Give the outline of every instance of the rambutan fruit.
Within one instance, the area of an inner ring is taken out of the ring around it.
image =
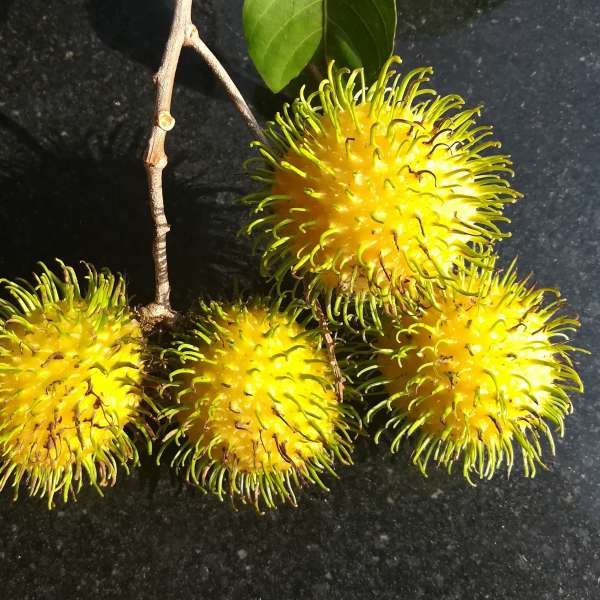
[[[534,476],[538,465],[543,465],[541,439],[546,437],[554,454],[553,428],[562,436],[564,418],[573,408],[567,392],[582,391],[582,382],[573,367],[570,355],[575,349],[567,344],[567,334],[579,326],[577,319],[557,314],[563,303],[555,290],[537,289],[517,279],[514,264],[503,274],[493,271],[495,261],[489,260],[485,267],[467,266],[459,273],[456,286],[442,289],[415,313],[383,318],[383,332],[374,332],[371,342],[372,354],[361,369],[362,391],[376,399],[367,415],[368,423],[381,410],[391,415],[384,428],[377,433],[376,440],[388,429],[392,437],[391,450],[396,452],[403,439],[417,436],[412,459],[424,474],[430,461],[450,470],[455,462],[461,462],[464,475],[470,482],[475,474],[480,478],[491,478],[498,467],[505,463],[510,473],[514,460],[514,447],[521,450],[525,476]],[[545,303],[547,294],[554,295],[553,301]]]
[[[301,318],[303,310],[291,307],[281,310],[281,300],[273,302],[262,299],[221,304],[217,302],[201,303],[194,327],[173,349],[174,369],[171,373],[171,395],[176,402],[164,412],[175,427],[164,437],[162,452],[172,440],[178,446],[171,465],[184,472],[188,481],[220,498],[237,497],[261,510],[262,506],[273,509],[280,500],[296,505],[295,488],[305,483],[315,483],[326,489],[321,476],[326,472],[332,473],[335,459],[350,464],[352,412],[337,400],[332,366],[322,345],[319,331],[310,325],[311,316]]]
[[[256,244],[264,244],[263,270],[280,280],[288,273],[305,279],[310,294],[325,293],[330,305],[334,296],[361,302],[367,298],[398,298],[388,292],[400,289],[405,302],[415,280],[452,280],[454,264],[465,258],[476,261],[488,251],[489,243],[508,234],[502,233],[496,222],[509,220],[502,215],[503,205],[520,197],[502,177],[512,173],[509,157],[485,152],[500,145],[491,139],[492,127],[475,125],[481,108],[460,109],[465,102],[457,95],[442,96],[421,86],[429,80],[431,68],[418,68],[401,77],[392,66],[401,60],[395,56],[390,59],[373,85],[366,87],[363,71],[329,68],[328,77],[308,99],[301,93],[291,106],[286,105],[265,130],[266,142],[254,142],[261,156],[250,160],[247,167],[253,179],[262,183],[262,189],[244,198],[255,216],[246,232],[261,232]]]
[[[7,295],[0,302],[0,490],[12,479],[16,498],[21,482],[25,484],[31,496],[46,497],[49,507],[53,507],[55,495],[60,493],[65,501],[80,490],[85,476],[96,489],[115,482],[119,465],[138,462],[138,453],[126,430],[130,425],[144,431],[142,382],[144,369],[144,345],[140,328],[127,304],[125,284],[122,278],[104,270],[98,273],[88,264],[86,277],[87,283],[83,292],[74,270],[59,261],[60,277],[41,263],[41,274],[35,276],[35,284],[2,280]]]

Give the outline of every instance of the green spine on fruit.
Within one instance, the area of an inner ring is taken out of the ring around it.
[[[0,490],[11,481],[16,498],[21,484],[25,485],[31,496],[46,497],[49,507],[54,506],[54,496],[61,494],[65,502],[80,491],[85,477],[102,494],[100,487],[115,484],[119,464],[128,472],[128,463],[138,464],[138,453],[126,430],[134,427],[145,434],[143,401],[144,345],[140,328],[127,304],[125,284],[122,278],[104,270],[97,272],[88,264],[83,291],[73,268],[58,261],[60,276],[40,263],[42,273],[34,275],[34,282],[0,280],[7,294],[0,301]]]
[[[450,471],[455,463],[462,462],[463,475],[471,482],[473,475],[489,479],[504,462],[510,473],[514,460],[515,448],[521,452],[525,476],[535,476],[537,466],[542,466],[542,439],[546,438],[554,454],[553,429],[563,436],[564,418],[573,408],[568,392],[583,392],[583,385],[573,366],[571,355],[576,349],[568,344],[568,333],[579,328],[578,320],[558,313],[564,303],[556,290],[537,288],[517,279],[514,264],[502,275],[494,270],[494,260],[490,259],[483,267],[469,266],[460,271],[456,286],[438,289],[433,299],[413,314],[402,314],[383,318],[383,330],[370,335],[371,350],[359,349],[355,357],[368,355],[357,370],[361,390],[371,398],[367,422],[381,411],[389,415],[387,423],[376,435],[376,442],[386,430],[391,437],[391,451],[396,452],[404,439],[417,437],[411,459],[425,475],[429,462],[444,466]],[[546,303],[546,295],[556,296],[553,301]]]
[[[465,102],[457,95],[442,96],[422,87],[429,79],[431,68],[417,68],[403,77],[392,68],[400,59],[394,56],[386,63],[377,81],[367,88],[362,71],[330,68],[318,91],[305,98],[303,90],[291,106],[286,104],[265,131],[266,141],[253,143],[261,156],[248,161],[249,175],[263,187],[245,198],[254,216],[246,232],[257,233],[256,244],[265,248],[262,259],[263,272],[281,282],[287,273],[305,280],[309,295],[325,294],[330,319],[348,311],[347,304],[369,307],[377,319],[377,304],[403,301],[419,296],[413,287],[454,280],[455,266],[465,259],[482,263],[491,242],[506,236],[496,223],[509,220],[502,215],[503,205],[520,197],[503,177],[513,172],[508,156],[486,153],[500,144],[492,139],[492,127],[475,125],[481,108],[460,109]]]
[[[201,302],[192,328],[169,352],[174,362],[168,392],[175,403],[164,412],[173,427],[165,436],[161,454],[172,441],[177,448],[171,464],[185,473],[186,479],[203,490],[212,492],[222,500],[226,495],[254,505],[258,511],[264,507],[273,508],[281,501],[296,505],[296,488],[304,483],[314,483],[327,490],[322,478],[325,473],[333,474],[334,461],[350,464],[351,431],[354,426],[352,411],[338,402],[334,386],[333,371],[317,330],[311,327],[310,316],[303,318],[306,311],[289,307],[282,310],[281,303],[263,299],[229,303]]]

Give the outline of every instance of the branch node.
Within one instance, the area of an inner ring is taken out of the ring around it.
[[[185,45],[187,46],[191,45],[192,38],[199,37],[199,33],[197,27],[192,23],[190,23],[187,28],[186,33],[186,40]]]
[[[145,306],[139,307],[136,310],[136,315],[143,333],[149,333],[154,330],[157,326],[163,324],[169,327],[173,327],[176,323],[178,319],[178,314],[169,307],[156,303],[151,303]]]
[[[161,129],[166,132],[170,131],[174,128],[175,124],[175,120],[169,111],[163,110],[158,113],[156,119],[156,125]]]

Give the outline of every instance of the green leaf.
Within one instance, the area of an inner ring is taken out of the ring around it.
[[[323,37],[323,0],[245,0],[243,10],[243,23],[249,54],[259,73],[273,92],[278,92],[290,81],[300,73],[314,55]]]
[[[397,17],[395,0],[324,0],[326,17],[325,50],[327,61],[335,59],[337,66],[353,68],[364,66],[367,81],[373,81],[393,51]]]

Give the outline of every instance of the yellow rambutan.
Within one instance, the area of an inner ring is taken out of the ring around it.
[[[0,299],[0,490],[11,478],[16,497],[20,483],[25,482],[30,495],[45,496],[51,508],[55,494],[61,493],[65,501],[80,490],[85,475],[96,489],[115,482],[118,465],[139,460],[136,449],[125,429],[132,425],[143,431],[142,382],[144,367],[144,346],[140,328],[127,304],[124,280],[106,271],[97,272],[87,265],[86,289],[82,291],[74,270],[59,261],[62,278],[43,265],[41,274],[35,276],[35,284],[2,280],[9,299]]]
[[[321,478],[324,472],[332,472],[335,458],[346,464],[350,462],[350,432],[351,412],[339,403],[335,391],[332,367],[321,345],[319,332],[300,319],[300,311],[291,308],[280,310],[281,301],[271,304],[264,300],[226,304],[202,302],[192,331],[172,351],[175,363],[170,378],[175,404],[164,412],[175,426],[165,437],[163,449],[173,440],[178,448],[172,462],[176,468],[185,470],[187,480],[223,499],[224,495],[237,496],[259,509],[263,505],[272,509],[279,499],[296,505],[294,488],[306,481],[325,487]]]
[[[310,294],[324,292],[330,305],[334,297],[353,298],[357,304],[368,298],[398,298],[389,291],[401,289],[404,301],[416,281],[453,279],[453,268],[461,259],[479,260],[487,251],[490,241],[509,235],[501,232],[496,223],[508,218],[501,216],[503,205],[520,197],[502,176],[512,173],[508,156],[485,153],[501,144],[490,139],[493,130],[487,126],[475,126],[480,107],[459,111],[464,102],[458,95],[441,96],[423,87],[432,72],[431,68],[417,68],[403,77],[392,68],[401,59],[392,56],[371,88],[365,85],[363,70],[331,69],[317,92],[305,98],[303,93],[266,128],[267,143],[255,142],[261,157],[249,160],[249,172],[264,187],[244,199],[253,209],[254,220],[248,225],[247,232],[261,231],[256,243],[264,243],[263,269],[280,280],[288,273],[305,278]]]
[[[489,479],[503,462],[512,469],[515,444],[522,452],[525,475],[535,476],[536,465],[542,465],[541,437],[545,435],[554,453],[552,427],[562,435],[564,418],[572,409],[568,391],[582,391],[582,384],[569,355],[575,349],[567,344],[567,333],[578,328],[578,320],[557,314],[563,303],[556,291],[539,289],[517,280],[513,264],[502,276],[493,270],[494,261],[490,259],[484,267],[469,266],[460,271],[456,286],[441,289],[414,314],[403,314],[383,319],[383,332],[374,333],[372,340],[373,353],[362,369],[362,391],[380,396],[366,417],[369,422],[378,411],[389,411],[390,417],[376,439],[387,429],[392,434],[391,450],[395,452],[403,439],[418,436],[412,458],[424,474],[430,460],[449,469],[460,460],[464,475],[470,482],[473,473]],[[546,294],[556,294],[556,300],[545,304]]]

